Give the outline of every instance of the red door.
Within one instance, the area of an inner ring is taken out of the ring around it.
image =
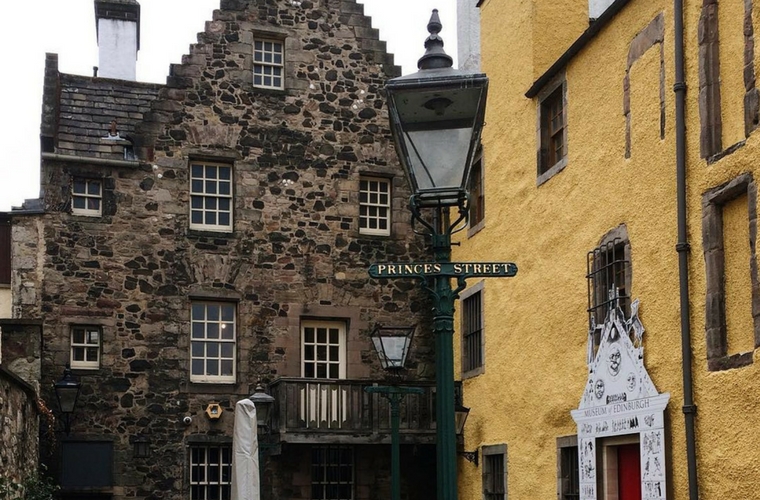
[[[618,468],[619,500],[641,500],[640,448],[638,443],[618,446]]]

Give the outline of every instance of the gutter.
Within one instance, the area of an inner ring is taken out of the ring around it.
[[[142,165],[140,161],[120,160],[92,157],[86,157],[53,153],[43,152],[40,157],[45,160],[80,163],[85,163],[95,165],[118,167],[138,168]]]
[[[696,456],[695,418],[697,409],[693,399],[692,356],[689,293],[688,258],[690,247],[688,242],[686,204],[686,147],[685,101],[686,87],[684,75],[684,34],[683,19],[684,15],[683,0],[674,0],[675,54],[675,81],[673,89],[675,94],[677,202],[677,226],[678,240],[676,246],[679,265],[680,315],[681,329],[683,387],[684,397],[682,410],[684,414],[685,423],[689,500],[698,500],[698,484]]]

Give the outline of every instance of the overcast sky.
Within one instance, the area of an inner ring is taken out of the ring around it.
[[[43,71],[46,52],[58,53],[60,72],[92,76],[92,67],[98,64],[93,0],[37,0],[33,2],[14,0],[0,0],[0,17],[4,25],[0,33],[0,45],[3,49],[3,70],[0,76],[0,94],[4,102],[2,119],[0,123],[0,211],[10,210],[11,206],[20,206],[24,199],[39,197],[39,140]],[[137,81],[165,83],[170,63],[179,63],[198,32],[203,31],[205,21],[212,19],[212,11],[219,6],[219,0],[139,0],[141,5],[141,49],[138,55]],[[402,66],[404,74],[416,71],[416,61],[424,52],[423,42],[427,34],[426,25],[433,8],[438,8],[444,28],[441,34],[445,41],[447,53],[456,59],[456,0],[357,0],[365,5],[365,13],[373,18],[373,27],[380,29],[380,38],[387,42],[389,51],[394,54],[396,63]]]

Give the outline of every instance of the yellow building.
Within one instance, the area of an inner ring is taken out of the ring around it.
[[[464,432],[463,451],[479,451],[479,465],[459,459],[460,499],[606,499],[760,500],[760,388],[760,286],[756,262],[757,211],[755,174],[760,176],[760,138],[755,77],[760,57],[753,34],[760,28],[760,5],[757,1],[698,0],[479,0],[482,69],[491,78],[482,158],[473,181],[473,220],[454,251],[454,261],[515,261],[520,271],[514,279],[470,281],[458,309],[458,375],[463,385],[463,404],[471,409]]]

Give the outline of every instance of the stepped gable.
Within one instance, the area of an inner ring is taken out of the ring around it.
[[[379,32],[371,27],[371,19],[363,14],[363,6],[352,0],[222,0],[221,5],[180,64],[172,64],[167,82],[141,130],[145,143],[141,153],[150,160],[155,152],[168,152],[188,144],[209,149],[237,149],[239,157],[261,153],[257,136],[261,128],[284,127],[304,133],[296,139],[302,143],[317,141],[354,143],[358,134],[360,144],[374,143],[376,134],[389,138],[383,90],[386,80],[400,74],[400,67],[393,65],[393,56],[387,53],[385,43],[379,40]],[[263,89],[252,86],[254,37],[284,40],[284,90]],[[343,132],[351,132],[352,138],[340,137]],[[349,147],[349,158],[357,152]]]

